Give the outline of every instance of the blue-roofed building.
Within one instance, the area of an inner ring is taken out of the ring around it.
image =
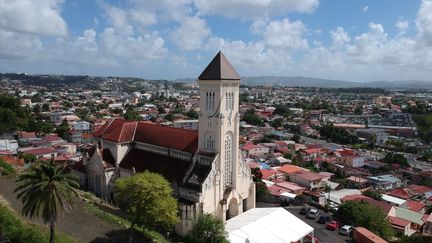
[[[402,184],[401,180],[398,178],[392,175],[389,174],[387,175],[371,176],[367,178],[369,182],[373,187],[373,188],[378,189],[390,190],[393,189],[400,187]]]

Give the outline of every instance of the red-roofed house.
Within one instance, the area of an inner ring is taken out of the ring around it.
[[[421,202],[414,201],[412,200],[408,200],[407,203],[407,209],[408,209],[415,212],[420,213],[424,213],[425,209],[424,211],[425,205]]]
[[[57,156],[57,152],[52,148],[33,148],[35,149],[31,149],[24,151],[24,153],[31,154],[35,156],[36,156],[37,159],[48,159],[53,158]]]
[[[392,227],[393,228],[397,231],[401,232],[404,235],[409,235],[410,233],[410,226],[411,222],[407,220],[396,217],[390,216],[388,216],[388,220]]]
[[[267,147],[263,145],[258,144],[258,145],[251,144],[247,144],[242,147],[241,148],[242,151],[246,152],[246,156],[248,157],[253,156],[260,156],[264,154],[269,153],[269,147]]]
[[[301,151],[301,155],[302,155],[304,161],[312,161],[318,158],[326,157],[327,155],[327,151],[322,149],[323,148],[308,148],[310,149],[305,149]]]
[[[312,172],[303,170],[301,170],[288,174],[291,183],[292,182],[293,182],[310,190],[316,190],[314,189],[324,188],[329,178],[327,176]]]

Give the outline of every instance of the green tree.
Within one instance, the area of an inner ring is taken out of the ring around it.
[[[128,107],[125,113],[124,112],[124,117],[126,120],[130,120],[137,121],[142,120],[142,118],[137,111],[135,111],[133,107]]]
[[[191,119],[198,119],[198,114],[195,110],[191,110],[187,112],[186,115]]]
[[[17,198],[23,203],[22,214],[31,218],[38,217],[42,217],[44,223],[49,223],[50,227],[50,243],[54,243],[54,231],[55,223],[58,217],[59,213],[69,208],[73,207],[75,199],[78,195],[74,188],[80,187],[75,177],[71,174],[65,174],[62,167],[56,167],[53,161],[48,162],[39,162],[28,169],[22,174],[17,177],[17,186],[14,192],[18,193]]]
[[[44,112],[48,112],[49,110],[49,105],[46,103],[44,103],[41,108],[42,108],[43,113]]]
[[[211,215],[207,214],[201,214],[193,220],[192,227],[186,236],[186,242],[191,243],[207,243],[211,242],[216,243],[228,243],[227,234],[224,227],[224,223],[219,219]]]
[[[389,153],[387,153],[385,157],[382,161],[389,164],[394,164],[394,163],[398,164],[402,166],[408,167],[409,165],[406,158],[401,154]]]
[[[278,128],[283,126],[283,119],[281,118],[277,118],[279,119],[274,119],[276,120],[272,121],[271,126],[275,128]]]
[[[69,128],[69,127],[66,121],[63,121],[61,125],[57,127],[55,131],[61,138],[66,139],[67,139]]]
[[[358,227],[358,226],[367,228],[368,229],[387,240],[391,238],[394,234],[389,222],[388,222],[386,218],[386,214],[379,208],[365,202],[353,201],[349,201],[339,206],[338,210],[335,215],[335,217],[344,223]]]
[[[137,174],[133,176],[117,180],[115,184],[114,195],[115,200],[120,207],[128,213],[131,224],[129,231],[129,242],[132,242],[132,235],[135,225],[148,227],[154,229],[158,228],[171,229],[178,220],[177,213],[177,201],[172,196],[172,190],[169,183],[164,177],[159,174],[146,171],[145,172]]]
[[[362,195],[372,198],[376,200],[382,200],[382,193],[381,193],[378,191],[370,189],[367,190],[362,193]]]
[[[249,124],[254,125],[260,125],[260,126],[264,123],[263,119],[259,117],[259,116],[255,114],[255,110],[251,109],[247,111],[246,111],[245,115],[244,115],[242,120]]]

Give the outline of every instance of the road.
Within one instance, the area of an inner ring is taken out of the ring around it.
[[[342,148],[343,146],[339,144],[327,142],[326,140],[315,139],[303,136],[300,136],[300,141],[304,143],[313,144],[319,145],[326,149],[330,149],[329,150]],[[291,138],[295,135],[294,134],[290,133],[285,133],[287,138]]]
[[[412,167],[427,171],[432,171],[432,164],[424,162],[417,161],[416,158],[417,156],[413,154],[411,154],[405,153],[404,155],[407,159],[407,160],[411,167]]]
[[[326,229],[326,224],[318,224],[315,220],[311,219],[307,219],[305,216],[300,214],[301,207],[286,207],[286,210],[298,217],[314,228],[314,236],[320,240],[320,242],[327,243],[346,243],[344,242],[354,243],[353,239],[352,241],[348,236],[343,236],[339,234],[338,235],[338,231],[331,231]],[[320,213],[322,213],[321,210]]]

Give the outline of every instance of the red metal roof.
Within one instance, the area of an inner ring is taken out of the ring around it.
[[[420,212],[424,207],[425,205],[421,202],[414,201],[410,200],[408,200],[407,203],[407,208],[412,211],[416,212]]]
[[[35,155],[39,155],[50,154],[56,152],[53,148],[34,148],[36,149],[27,150],[23,153],[27,153],[37,156]]]
[[[110,122],[106,123],[99,129],[92,134],[96,137],[101,137],[107,140],[119,143],[123,142],[134,141],[146,143],[193,153],[198,149],[198,131],[177,128],[160,126],[161,125],[145,122],[127,121],[122,118],[116,118]]]
[[[198,132],[193,130],[169,127],[164,127],[159,125],[143,123],[139,122],[137,126],[135,135],[134,137],[134,141],[140,142],[171,148],[178,150],[193,153],[197,151],[198,145]]]
[[[410,222],[404,219],[398,218],[399,217],[388,216],[388,219],[391,224],[397,226],[404,228],[408,225],[410,224]]]

